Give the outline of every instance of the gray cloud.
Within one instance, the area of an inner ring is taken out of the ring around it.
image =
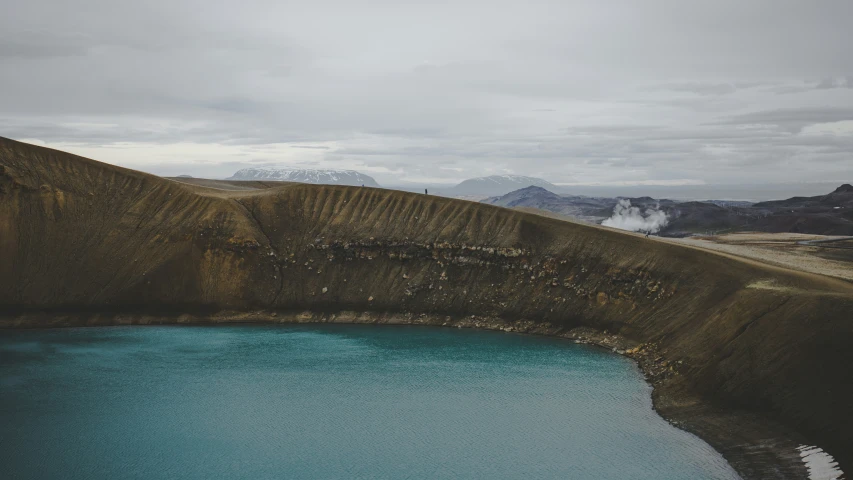
[[[807,126],[817,124],[853,120],[853,107],[807,107],[800,108],[779,109],[753,112],[735,115],[713,123],[719,125],[740,125],[744,126],[761,125],[768,125],[776,127],[792,132],[798,132]]]
[[[826,78],[820,81],[815,88],[818,89],[827,89],[842,88],[853,89],[853,76],[848,76],[843,78]]]
[[[32,0],[7,4],[0,25],[0,135],[43,142],[105,160],[154,171],[214,175],[243,164],[274,161],[365,170],[384,183],[422,179],[450,182],[472,176],[499,173],[539,174],[553,181],[608,181],[688,178],[710,182],[739,181],[749,175],[775,181],[814,179],[837,179],[844,171],[841,159],[850,149],[850,134],[843,125],[819,134],[807,131],[812,125],[853,120],[852,56],[848,54],[853,3],[829,1],[819,7],[800,1],[634,2],[494,2],[463,0],[452,6],[323,0],[293,4],[246,0],[237,7],[224,0],[153,0],[146,2]]]
[[[735,93],[738,88],[734,84],[728,83],[711,83],[694,82],[690,83],[678,83],[662,85],[655,88],[658,90],[666,90],[676,92],[685,92],[703,96],[714,95],[725,95]]]
[[[92,39],[82,34],[56,34],[40,31],[24,31],[16,33],[6,31],[0,35],[0,58],[42,58],[85,55],[94,43]]]
[[[774,85],[768,90],[781,95],[797,94],[817,90],[846,89],[853,89],[853,76],[847,76],[845,77],[829,77],[816,81],[805,81],[800,84],[786,85]]]

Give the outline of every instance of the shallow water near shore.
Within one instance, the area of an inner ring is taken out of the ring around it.
[[[721,456],[701,440],[668,424],[651,409],[650,388],[632,361],[596,348],[554,338],[430,327],[339,325],[291,326],[151,327],[115,327],[3,332],[0,343],[0,461],[5,478],[64,478],[77,479],[388,478],[732,479],[738,477]]]

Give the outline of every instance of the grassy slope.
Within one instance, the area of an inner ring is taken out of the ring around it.
[[[715,404],[758,411],[791,427],[836,456],[843,466],[853,466],[853,417],[850,407],[853,330],[853,286],[842,281],[775,268],[695,249],[647,240],[638,236],[466,201],[372,188],[286,184],[255,185],[253,190],[221,190],[198,184],[181,183],[10,140],[0,139],[0,308],[12,314],[34,310],[79,311],[207,311],[251,309],[335,311],[346,310],[523,318],[567,328],[586,326],[617,333],[639,342],[654,343],[680,371],[660,388],[697,394]]]

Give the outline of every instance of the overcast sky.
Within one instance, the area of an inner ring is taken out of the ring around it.
[[[455,182],[469,177],[508,173],[539,176],[555,183],[737,183],[853,180],[853,0],[578,1],[380,1],[142,0],[0,0],[0,134],[159,174],[225,177],[244,166],[274,163],[296,167],[358,169],[388,186],[405,182]]]

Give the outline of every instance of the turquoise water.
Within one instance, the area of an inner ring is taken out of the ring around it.
[[[419,327],[323,325],[319,326],[127,327],[0,332],[0,478],[139,479],[422,479],[445,478],[519,479],[540,478],[583,479],[726,479],[738,477],[715,451],[696,437],[672,427],[651,410],[650,389],[632,362],[616,355],[563,340],[489,332]]]

